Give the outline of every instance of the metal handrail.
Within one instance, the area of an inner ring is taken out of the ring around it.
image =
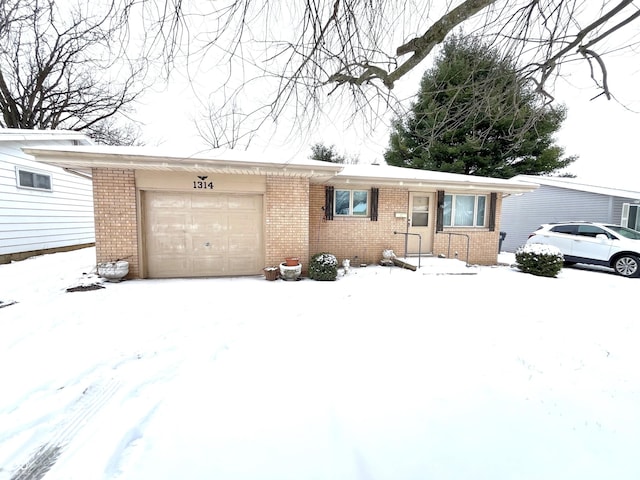
[[[470,240],[470,236],[467,234],[458,233],[446,232],[437,232],[439,233],[448,235],[448,245],[447,258],[450,258],[450,252],[451,236],[453,235],[466,237],[467,241],[466,252],[466,266],[469,266],[469,258]]]
[[[405,248],[404,257],[407,258],[407,250],[408,236],[411,235],[418,236],[419,238],[418,263],[418,268],[422,267],[421,266],[421,234],[405,232],[403,232],[393,231],[394,235],[399,234],[405,235]]]

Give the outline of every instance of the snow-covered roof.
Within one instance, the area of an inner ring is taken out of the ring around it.
[[[0,128],[0,142],[13,142],[17,141],[21,142],[46,141],[50,141],[73,140],[82,145],[93,145],[91,139],[84,134],[76,131],[64,130],[40,130],[26,129]]]
[[[356,165],[345,165],[343,170],[330,181],[334,183],[390,185],[410,185],[415,187],[440,188],[446,187],[460,189],[488,191],[497,191],[513,193],[521,193],[533,191],[537,188],[537,184],[530,182],[522,182],[511,179],[501,179],[444,172],[391,166],[384,164],[378,165],[374,164],[366,165],[354,164]]]
[[[519,175],[512,178],[518,181],[535,183],[535,184],[586,192],[610,196],[635,199],[640,200],[640,192],[631,190],[622,189],[606,186],[602,186],[594,185],[590,183],[586,183],[577,178],[550,177],[527,175]]]
[[[527,182],[405,168],[385,165],[347,165],[318,161],[277,152],[243,151],[228,149],[217,149],[193,152],[185,148],[180,150],[143,146],[131,147],[91,145],[87,146],[57,146],[24,148],[25,152],[31,154],[39,161],[64,168],[78,169],[99,168],[125,168],[141,170],[184,171],[208,171],[218,173],[247,174],[275,174],[305,176],[314,184],[337,184],[407,186],[418,188],[440,188],[521,193],[536,189],[537,185]]]

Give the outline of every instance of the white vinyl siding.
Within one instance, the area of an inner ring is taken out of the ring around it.
[[[46,172],[36,172],[32,170],[29,170],[23,167],[16,167],[16,180],[19,187],[39,190],[50,191],[52,190],[52,175]]]
[[[525,243],[530,233],[543,223],[574,221],[587,221],[618,224],[622,217],[622,207],[624,203],[631,203],[634,199],[616,195],[617,191],[612,188],[610,196],[604,193],[592,192],[547,185],[542,184],[538,190],[520,195],[511,195],[503,200],[501,216],[500,230],[506,232],[506,237],[502,245],[503,251],[512,252]]]
[[[20,149],[24,147],[51,145],[72,145],[72,140],[54,140],[38,141],[35,133],[32,140],[21,140],[3,141],[0,135],[0,255],[42,250],[91,243],[95,241],[94,229],[92,184],[90,180],[54,167],[34,161]],[[19,185],[18,175],[20,170],[50,177],[52,190],[36,188],[25,188]]]

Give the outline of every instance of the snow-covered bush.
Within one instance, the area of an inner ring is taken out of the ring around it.
[[[539,276],[552,277],[556,277],[563,267],[564,257],[560,250],[555,246],[540,244],[525,244],[517,249],[515,253],[516,264],[519,269],[524,272]]]
[[[328,253],[320,253],[313,256],[310,262],[309,269],[309,276],[311,279],[323,281],[334,281],[337,277],[337,267],[338,263],[335,255]]]

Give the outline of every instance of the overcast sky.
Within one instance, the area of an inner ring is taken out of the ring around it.
[[[640,159],[637,153],[637,140],[640,130],[640,93],[637,89],[640,65],[637,57],[628,52],[617,57],[612,55],[606,57],[610,88],[616,97],[610,101],[603,97],[592,100],[597,91],[589,77],[589,71],[585,62],[573,67],[563,66],[563,75],[555,85],[555,99],[568,107],[568,117],[557,136],[557,144],[563,147],[567,155],[578,155],[579,159],[567,170],[586,182],[606,186],[640,190]],[[372,132],[360,123],[349,123],[349,111],[346,106],[341,110],[329,113],[321,126],[312,128],[305,137],[299,133],[291,136],[285,122],[275,137],[267,134],[253,141],[251,149],[283,152],[288,157],[307,157],[310,153],[310,145],[317,142],[335,146],[342,153],[359,157],[361,164],[382,160],[382,155],[388,143],[390,115]],[[187,84],[180,78],[179,73],[173,77],[172,86],[146,95],[144,104],[138,108],[137,117],[144,122],[144,140],[149,145],[164,145],[168,147],[186,147],[188,151],[208,148],[198,135],[193,122],[201,116],[203,109]],[[400,96],[412,96],[417,92],[421,75],[428,66],[428,61],[398,83],[395,90]],[[199,88],[206,92],[210,83],[205,75],[199,75]]]

